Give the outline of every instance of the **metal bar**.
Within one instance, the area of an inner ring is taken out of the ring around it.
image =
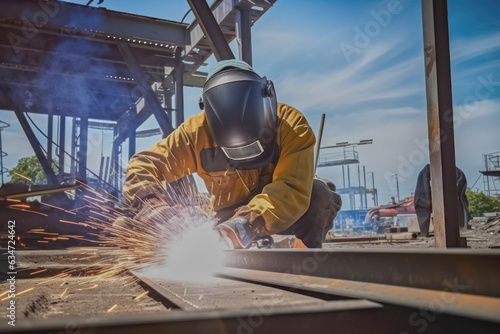
[[[174,311],[163,313],[153,313],[118,315],[109,314],[90,318],[76,317],[71,317],[71,325],[85,333],[110,334],[119,332],[130,333],[206,333],[210,334],[223,333],[285,333],[323,333],[328,328],[344,329],[350,333],[366,333],[367,325],[371,328],[370,333],[384,333],[393,332],[394,323],[384,322],[380,323],[380,311],[385,312],[381,308],[380,304],[363,300],[350,300],[348,301],[331,301],[318,304],[262,307],[257,306],[232,309],[182,312],[184,311]],[[68,319],[28,319],[16,324],[16,333],[46,333],[65,332],[68,327]],[[12,332],[11,326],[1,323],[0,331]],[[408,323],[404,328],[409,328]]]
[[[367,191],[366,174],[366,170],[365,166],[363,166],[363,170],[364,186],[363,190],[365,206],[366,210],[368,208],[367,199]]]
[[[317,169],[319,156],[322,138],[323,131],[325,119],[326,114],[322,114],[321,120],[320,121],[320,125],[318,133],[318,136],[315,149],[315,172]]]
[[[60,146],[59,151],[59,175],[61,180],[63,180],[65,163],[65,147],[66,121],[66,117],[64,116],[60,116],[60,122],[59,143]]]
[[[225,268],[219,271],[218,276],[223,278],[234,279],[275,287],[314,292],[344,298],[353,298],[369,300],[381,303],[417,309],[426,309],[438,300],[445,301],[441,313],[462,317],[487,321],[500,324],[500,298],[496,298],[472,295],[450,291],[427,290],[408,287],[400,287],[381,284],[358,282],[346,280],[334,279],[254,270]]]
[[[41,145],[36,137],[27,120],[23,112],[15,109],[15,113],[33,149],[41,164],[45,174],[47,178],[47,183],[50,185],[55,185],[59,183],[58,177],[56,175],[53,170],[50,162],[44,154],[41,148]]]
[[[423,29],[424,41],[425,67],[429,141],[432,203],[435,239],[435,248],[460,247],[459,225],[457,207],[458,207],[454,139],[452,94],[449,46],[447,0],[422,0]]]
[[[218,61],[230,59],[234,59],[235,58],[225,38],[223,33],[212,12],[205,0],[187,0],[193,12],[211,47],[217,60]]]
[[[347,165],[347,176],[348,180],[349,198],[350,210],[354,210],[353,196],[352,191],[350,179],[350,165]]]
[[[181,47],[177,47],[175,53],[175,57],[176,65],[174,71],[174,79],[175,101],[176,123],[177,127],[184,122],[184,93],[183,89],[184,85],[183,79],[184,69],[184,64],[182,61],[182,51],[183,51]]]
[[[86,183],[87,168],[88,132],[88,115],[82,115],[80,119],[80,133],[79,140],[78,161],[78,165],[77,178],[82,182]]]
[[[459,288],[461,293],[500,297],[500,286],[498,282],[500,263],[500,252],[496,251],[454,249],[450,250],[391,250],[312,250],[300,250],[290,251],[276,249],[272,250],[237,250],[228,252],[225,265],[231,267],[332,278],[436,290],[452,291]]]
[[[136,113],[134,112],[130,112],[129,119],[128,135],[129,143],[129,148],[128,152],[129,156],[129,160],[136,152],[136,122]]]
[[[167,135],[173,131],[171,120],[169,116],[162,107],[155,93],[154,93],[137,60],[132,52],[128,42],[118,39],[117,44],[128,66],[131,73],[134,78],[138,88],[140,89],[147,103],[150,107],[163,133]]]
[[[80,185],[76,184],[74,185],[54,187],[53,187],[31,191],[24,192],[20,193],[9,194],[0,196],[1,201],[2,200],[9,199],[26,199],[24,198],[39,196],[62,192],[76,189],[76,188]]]
[[[145,40],[178,45],[184,45],[189,43],[189,37],[186,31],[187,25],[181,23],[108,10],[104,8],[85,7],[81,5],[58,1],[18,0],[3,0],[0,18],[5,19],[15,18],[31,24],[36,31],[35,26],[41,25],[76,28],[94,36],[99,35],[105,38],[110,35],[123,37],[132,36],[139,40]],[[99,19],[87,19],[92,16]],[[29,34],[34,33],[30,30]]]
[[[360,169],[359,162],[357,165],[358,187],[359,193],[358,193],[360,201],[360,208],[363,209],[363,201],[361,188],[361,184]]]
[[[72,130],[71,134],[72,138],[71,143],[71,156],[74,157],[76,156],[77,136],[76,137],[77,129],[76,119],[74,116],[72,119]],[[71,178],[75,178],[76,176],[76,165],[77,161],[75,159],[71,159],[70,166],[70,172]]]
[[[239,47],[239,58],[247,63],[252,67],[252,54],[251,31],[252,22],[251,19],[251,11],[252,3],[244,1],[240,1],[237,7],[236,20],[237,28],[236,26],[237,39]]]
[[[53,159],[52,161],[53,133],[53,108],[51,107],[47,116],[48,117],[47,134],[47,160],[52,164]]]

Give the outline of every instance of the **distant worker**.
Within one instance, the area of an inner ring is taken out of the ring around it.
[[[311,248],[321,248],[327,233],[333,226],[333,221],[341,206],[341,198],[335,191],[335,186],[331,181],[315,178],[313,152],[316,138],[305,117],[293,107],[277,102],[275,90],[272,81],[258,75],[246,62],[238,60],[225,60],[216,64],[211,70],[204,85],[200,107],[203,111],[189,118],[168,136],[147,150],[136,154],[131,158],[126,173],[123,194],[131,206],[139,207],[146,203],[157,210],[168,209],[158,194],[166,193],[165,188],[160,186],[163,181],[172,185],[182,178],[196,172],[202,178],[211,197],[211,204],[218,220],[216,228],[225,239],[235,248],[247,248],[254,239],[274,234],[296,235],[296,243]]]
[[[428,236],[429,233],[430,221],[432,210],[432,202],[430,180],[431,180],[430,173],[430,166],[428,163],[421,171],[418,176],[414,199],[415,210],[417,215],[418,222],[420,229],[420,235],[424,236]],[[457,167],[456,172],[458,194],[458,223],[461,229],[467,229],[469,220],[471,219],[468,209],[468,201],[466,196],[467,182],[466,178],[462,170]]]

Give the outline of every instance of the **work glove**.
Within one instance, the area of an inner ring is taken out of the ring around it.
[[[220,234],[222,238],[228,245],[234,249],[241,249],[248,248],[251,244],[254,239],[257,235],[256,231],[253,230],[246,219],[239,217],[226,221],[220,224],[215,227]]]

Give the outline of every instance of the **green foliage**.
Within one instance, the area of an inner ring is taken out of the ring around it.
[[[9,171],[9,175],[11,178],[10,183],[19,183],[28,185],[33,184],[46,184],[46,176],[40,163],[36,156],[20,158],[17,165]],[[57,167],[53,165],[52,168],[57,174]],[[27,180],[31,178],[31,182]],[[27,177],[23,178],[22,176]]]
[[[496,198],[494,197],[488,196],[482,192],[472,192],[469,188],[466,190],[466,194],[469,204],[469,210],[472,217],[479,217],[483,216],[485,212],[500,212],[500,198]]]

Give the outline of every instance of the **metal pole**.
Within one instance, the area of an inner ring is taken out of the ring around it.
[[[432,203],[435,234],[435,248],[460,247],[460,241],[458,215],[458,208],[454,139],[452,93],[449,46],[447,0],[422,0],[423,29],[425,62],[426,90],[427,102],[430,161]]]
[[[63,179],[64,174],[65,154],[65,145],[66,121],[66,117],[64,116],[60,116],[60,120],[59,141],[59,147],[60,145],[59,152],[59,175],[62,181]]]
[[[109,165],[110,161],[110,157],[108,157],[110,156],[106,157],[106,163],[104,172],[104,176],[103,178],[106,182],[110,183],[108,179]]]
[[[77,126],[76,123],[76,119],[77,118],[73,117],[72,122],[72,130],[71,134],[72,138],[71,143],[71,157],[75,157],[76,155],[77,138],[76,134],[76,130]],[[73,159],[71,159],[70,164],[70,171],[71,177],[73,180],[76,176],[76,165],[77,161]]]
[[[360,167],[358,162],[357,167],[358,185],[358,193],[360,200],[360,209],[363,209],[363,201],[361,189],[361,184],[360,171]]]
[[[354,206],[352,192],[350,178],[350,165],[347,165],[347,168],[348,184],[349,197],[350,209],[353,210],[354,208]]]
[[[316,171],[318,163],[319,156],[322,138],[323,130],[325,119],[325,114],[322,114],[319,130],[318,132],[318,136],[315,149],[315,171]]]
[[[222,31],[206,1],[207,0],[187,0],[193,12],[213,51],[217,61],[226,60],[235,58],[228,44]]]
[[[396,179],[397,195],[398,202],[400,201],[400,197],[399,184],[398,174],[394,174],[395,179]]]
[[[345,188],[345,171],[344,167],[346,166],[342,165],[342,169],[343,185],[344,190]]]
[[[53,113],[52,108],[50,108],[48,114],[48,122],[47,141],[47,157],[48,161],[52,164],[52,152],[53,132]]]
[[[367,192],[366,185],[367,187],[366,180],[366,169],[364,165],[363,167],[363,171],[364,183],[363,194],[364,192],[365,209],[369,208],[368,207],[367,202]]]
[[[251,31],[251,7],[252,3],[243,1],[238,4],[237,9],[236,20],[237,28],[236,30],[239,47],[239,55],[240,59],[246,62],[252,67],[252,54]]]
[[[78,171],[77,178],[82,182],[86,183],[87,161],[88,136],[88,115],[86,115],[86,111],[84,111],[85,115],[80,116],[80,133],[79,144],[80,142],[78,153]]]
[[[174,77],[175,99],[176,123],[177,127],[184,122],[184,103],[183,84],[184,64],[182,61],[182,47],[177,47],[175,51],[175,63],[176,63],[174,71]]]
[[[136,152],[136,113],[134,112],[130,112],[129,119],[128,135],[129,143],[129,161],[132,157]]]

